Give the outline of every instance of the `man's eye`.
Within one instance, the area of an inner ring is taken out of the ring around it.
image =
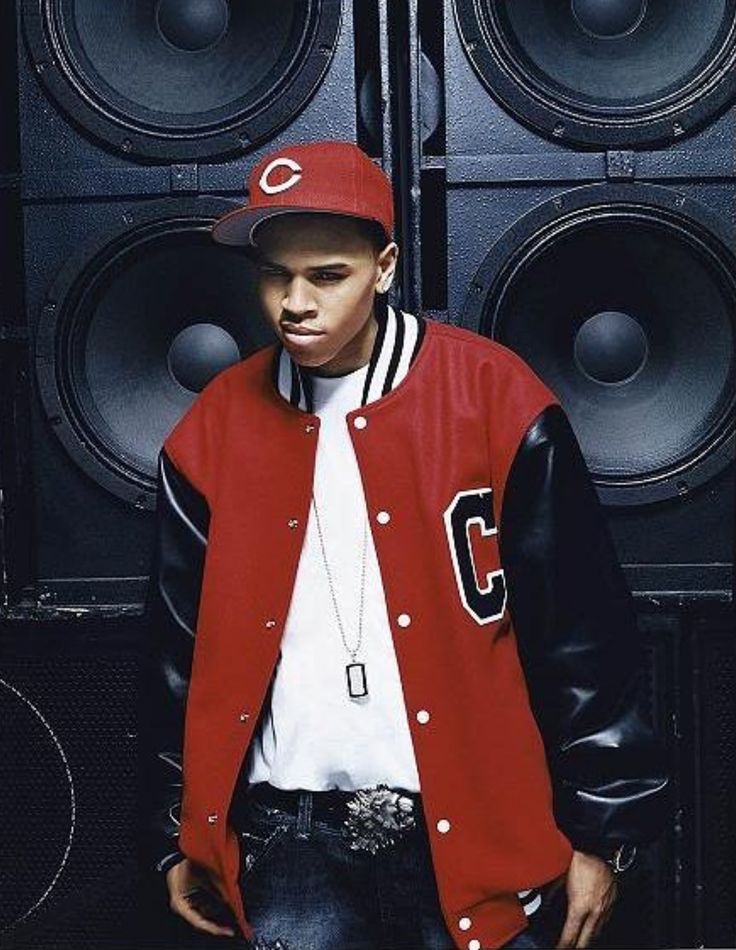
[[[331,281],[335,281],[341,279],[343,275],[333,272],[320,272],[316,275],[318,280]]]

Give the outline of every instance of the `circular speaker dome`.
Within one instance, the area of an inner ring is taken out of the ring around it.
[[[603,499],[612,504],[641,504],[676,496],[711,478],[733,460],[736,393],[736,266],[731,229],[705,209],[668,188],[634,184],[619,186],[593,185],[571,190],[525,215],[492,247],[476,275],[466,301],[462,321],[518,352],[558,396],[573,425]]]
[[[153,0],[147,3],[125,0],[101,4],[92,0],[23,0],[23,24],[35,70],[56,100],[77,122],[122,153],[164,159],[203,159],[242,151],[271,136],[300,112],[322,79],[335,49],[341,16],[339,0],[271,0],[267,4],[229,0]]]
[[[154,508],[157,454],[167,434],[206,383],[221,370],[275,339],[257,301],[254,270],[240,249],[214,243],[209,230],[215,218],[235,205],[219,198],[153,202],[126,216],[121,230],[84,249],[66,264],[48,295],[38,327],[35,352],[38,386],[46,413],[57,435],[76,462],[108,490],[142,508]]]
[[[466,52],[489,91],[520,119],[557,140],[593,145],[638,145],[677,138],[710,119],[735,97],[736,83],[736,0],[545,0],[454,0],[458,27]]]

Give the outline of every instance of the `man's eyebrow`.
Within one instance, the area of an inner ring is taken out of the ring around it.
[[[350,264],[340,261],[334,261],[311,266],[307,269],[311,271],[326,270],[343,270],[349,268]],[[265,257],[261,257],[258,262],[262,266],[271,267],[280,270],[289,270],[284,266]]]

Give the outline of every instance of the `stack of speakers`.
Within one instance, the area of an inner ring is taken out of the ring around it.
[[[673,828],[624,883],[621,904],[606,934],[607,946],[736,946],[736,812],[731,791],[736,785],[736,626],[734,610],[736,367],[736,4],[731,0],[443,0],[441,24],[436,4],[409,5],[404,21],[409,81],[404,103],[411,140],[406,231],[414,236],[417,249],[408,304],[494,339],[517,351],[556,392],[579,438],[635,598],[650,659],[649,692],[653,717],[671,748],[678,805]]]
[[[736,0],[270,0],[269,4],[231,0],[18,0],[2,5],[3,80],[17,102],[0,117],[0,213],[8,240],[0,270],[0,430],[2,613],[0,625],[1,809],[6,819],[0,850],[0,948],[169,947],[205,944],[169,916],[160,881],[141,879],[137,859],[137,688],[141,644],[140,612],[152,548],[156,453],[167,433],[212,375],[273,339],[254,299],[254,275],[239,249],[213,245],[208,230],[214,218],[242,201],[247,172],[262,155],[288,142],[333,138],[356,140],[394,178],[404,294],[394,302],[496,339],[517,351],[557,393],[580,440],[639,608],[650,669],[645,685],[652,717],[671,750],[678,807],[671,829],[625,882],[605,946],[736,946],[736,642],[733,616],[736,270]]]

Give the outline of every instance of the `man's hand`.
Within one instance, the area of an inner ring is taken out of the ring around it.
[[[166,872],[166,881],[169,893],[169,905],[172,911],[185,919],[192,927],[211,934],[225,936],[235,936],[233,927],[223,926],[215,921],[222,918],[222,910],[224,903],[214,888],[205,871],[186,858],[176,864]]]
[[[566,875],[565,882],[568,905],[565,923],[556,948],[588,948],[610,916],[617,894],[617,882],[613,871],[603,859],[591,854],[575,851]]]

